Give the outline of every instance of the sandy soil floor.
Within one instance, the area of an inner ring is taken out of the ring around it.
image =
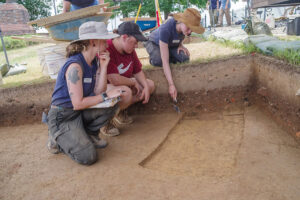
[[[77,164],[63,154],[53,155],[47,152],[45,146],[47,138],[46,126],[41,124],[12,127],[0,128],[0,199],[147,199],[198,199],[209,200],[213,199],[248,200],[298,200],[300,195],[300,149],[294,139],[278,126],[255,106],[243,108],[243,106],[233,104],[221,112],[200,114],[190,117],[186,116],[178,123],[182,116],[175,113],[135,116],[135,121],[133,125],[122,129],[123,134],[113,138],[108,138],[109,146],[103,150],[98,150],[99,160],[96,164],[88,167]]]

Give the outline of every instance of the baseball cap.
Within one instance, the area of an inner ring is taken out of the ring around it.
[[[123,34],[129,35],[134,37],[139,41],[147,41],[147,40],[144,35],[143,35],[141,30],[139,26],[135,23],[131,21],[128,21],[124,22],[118,26],[118,34],[121,35],[125,35]]]

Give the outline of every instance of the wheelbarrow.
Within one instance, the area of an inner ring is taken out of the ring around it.
[[[2,35],[2,31],[0,27],[0,36],[3,49],[3,51],[5,56],[6,62],[6,64],[0,65],[0,71],[2,75],[3,78],[5,75],[6,75],[10,68],[10,66],[6,51],[5,45]]]
[[[3,51],[5,56],[6,62],[6,64],[0,64],[0,72],[3,78],[5,76],[13,75],[21,73],[26,72],[26,68],[25,66],[16,64],[15,66],[9,64],[9,62],[6,50],[5,45],[2,34],[2,31],[0,27],[0,36],[3,49]]]

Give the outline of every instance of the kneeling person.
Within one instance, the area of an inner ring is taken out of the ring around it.
[[[149,63],[153,65],[163,67],[165,75],[169,85],[169,92],[171,96],[176,102],[177,92],[172,76],[169,63],[180,63],[188,61],[190,55],[188,49],[183,46],[182,41],[184,40],[185,36],[189,36],[192,32],[200,33],[199,34],[203,33],[205,29],[200,24],[201,19],[201,15],[196,9],[192,8],[187,8],[184,13],[177,13],[172,16],[174,17],[170,19],[164,24],[150,34],[149,41],[145,45],[147,51],[150,57]]]
[[[154,84],[152,80],[146,79],[144,72],[142,70],[142,65],[137,56],[135,49],[138,45],[138,41],[145,41],[147,40],[143,35],[138,25],[132,22],[123,22],[114,32],[120,35],[120,37],[107,41],[108,45],[108,50],[110,54],[111,59],[108,65],[107,78],[110,84],[108,86],[108,91],[117,87],[122,86],[124,90],[125,88],[126,94],[129,89],[131,93],[130,102],[127,106],[121,108],[122,111],[113,119],[114,125],[119,125],[132,123],[133,120],[128,116],[126,111],[124,111],[127,107],[141,100],[144,104],[148,102],[151,94],[152,94],[155,88]],[[109,133],[109,129],[101,131],[105,135],[113,135]]]
[[[47,147],[51,153],[57,153],[62,152],[66,154],[75,161],[81,164],[90,165],[97,161],[97,153],[96,148],[103,148],[107,145],[106,141],[100,139],[98,135],[100,128],[106,125],[114,116],[117,111],[119,106],[122,106],[123,101],[113,107],[105,108],[88,108],[104,101],[106,97],[112,98],[122,96],[121,91],[117,89],[106,92],[107,84],[107,67],[110,59],[109,52],[106,50],[107,46],[106,40],[117,37],[117,34],[109,34],[103,22],[97,22],[92,21],[82,24],[79,28],[79,39],[70,43],[67,49],[67,55],[68,59],[59,71],[52,97],[51,107],[48,114],[47,120],[49,135]]]

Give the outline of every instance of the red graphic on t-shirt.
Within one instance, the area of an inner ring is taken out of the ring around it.
[[[124,68],[124,64],[122,62],[117,68],[120,75],[121,75],[125,73],[129,70],[132,63],[131,61],[128,66],[127,64],[126,68],[125,66]]]
[[[110,54],[110,61],[108,65],[107,73],[110,74],[119,74],[125,77],[129,78],[133,77],[133,75],[140,72],[142,68],[142,65],[139,60],[135,51],[135,50],[130,54],[122,54],[117,51],[112,42],[112,40],[107,40],[108,47],[107,51],[108,50]]]

